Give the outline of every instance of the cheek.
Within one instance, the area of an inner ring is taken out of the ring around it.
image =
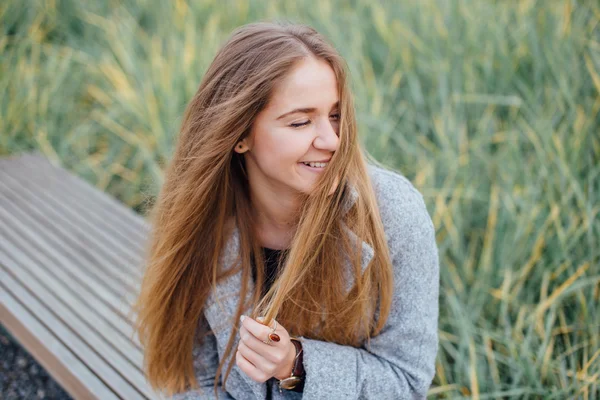
[[[273,166],[277,164],[278,153],[278,144],[275,135],[267,132],[261,132],[255,139],[252,151],[254,157],[258,165],[265,169],[272,169]]]
[[[286,132],[281,132],[277,135],[270,136],[261,143],[260,155],[263,165],[279,166],[283,166],[287,164],[295,164],[302,160],[310,148],[311,143],[308,135],[302,136],[303,135]]]

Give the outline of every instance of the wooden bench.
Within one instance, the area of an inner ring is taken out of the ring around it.
[[[0,322],[36,359],[71,396],[77,399],[155,399],[162,398],[151,389],[142,372],[143,352],[132,327],[129,306],[137,291],[143,268],[142,258],[148,226],[141,216],[83,180],[52,164],[38,153],[0,158]]]

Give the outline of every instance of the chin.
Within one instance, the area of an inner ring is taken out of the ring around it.
[[[305,195],[309,195],[312,191],[313,186],[311,185],[303,184],[293,185],[292,189],[297,192]]]

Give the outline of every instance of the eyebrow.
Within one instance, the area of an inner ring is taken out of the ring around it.
[[[291,111],[285,113],[279,116],[276,120],[279,120],[289,115],[296,113],[312,113],[316,111],[317,111],[317,109],[313,107],[309,107],[311,108],[297,108]],[[338,101],[332,106],[332,110],[333,109],[339,106],[339,101]]]

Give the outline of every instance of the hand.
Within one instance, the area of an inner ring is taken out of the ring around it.
[[[296,354],[295,346],[291,342],[289,334],[285,328],[278,323],[275,332],[280,338],[279,342],[264,343],[267,339],[272,330],[275,320],[271,323],[271,327],[261,324],[262,319],[260,316],[257,321],[247,316],[242,316],[242,321],[240,329],[240,340],[236,354],[236,365],[253,380],[262,383],[273,377],[279,380],[289,377],[292,371],[294,361]]]

